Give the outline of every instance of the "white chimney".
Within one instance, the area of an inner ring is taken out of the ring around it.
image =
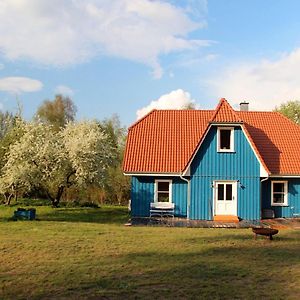
[[[240,103],[240,111],[248,111],[249,109],[249,102],[244,101]]]

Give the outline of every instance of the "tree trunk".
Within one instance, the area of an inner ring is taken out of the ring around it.
[[[60,186],[58,189],[55,197],[51,197],[53,196],[45,189],[45,191],[49,200],[51,201],[53,207],[57,208],[59,206],[60,200],[65,188],[65,186]]]
[[[52,206],[56,208],[58,208],[59,203],[59,199],[53,198],[52,198],[51,202],[52,200]]]
[[[58,189],[56,196],[52,201],[52,205],[57,208],[59,204],[61,198],[65,188],[65,186],[60,186]]]
[[[5,205],[10,205],[12,197],[13,197],[13,194],[9,193],[10,194],[4,194],[5,200]]]

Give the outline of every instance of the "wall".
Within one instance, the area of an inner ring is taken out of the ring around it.
[[[292,214],[300,214],[300,179],[284,179],[276,178],[278,179],[273,178],[272,180],[280,180],[288,181],[288,206],[271,206],[271,180],[269,180],[263,183],[262,188],[262,207],[265,209],[270,209],[274,210],[275,214],[275,217],[279,218],[280,217],[293,217],[294,215]]]
[[[191,166],[191,204],[190,219],[204,219],[209,220],[213,219],[214,212],[213,189],[212,185],[214,180],[239,180],[237,195],[238,199],[238,216],[243,219],[255,220],[260,218],[260,165],[252,149],[244,135],[241,127],[235,127],[234,132],[234,148],[235,152],[231,153],[217,153],[217,127],[213,126],[208,133]]]
[[[131,183],[131,201],[132,217],[149,217],[150,203],[154,201],[154,183],[156,179],[172,179],[172,202],[175,203],[175,215],[181,217],[186,217],[187,195],[187,183],[178,177],[162,177],[140,176],[133,176]]]

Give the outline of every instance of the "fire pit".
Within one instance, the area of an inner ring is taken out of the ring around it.
[[[277,229],[269,228],[264,228],[260,227],[258,228],[252,228],[252,230],[255,235],[255,240],[257,237],[257,235],[262,235],[267,237],[271,240],[273,240],[273,235],[277,234],[279,231]]]

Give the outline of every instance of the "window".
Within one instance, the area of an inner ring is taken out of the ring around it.
[[[172,180],[156,180],[155,183],[155,202],[172,202]]]
[[[233,152],[234,150],[234,129],[232,128],[228,128],[224,127],[220,128],[219,126],[217,134],[218,143],[217,144],[218,148],[218,152]]]
[[[231,183],[218,183],[217,186],[217,200],[220,201],[226,200],[227,201],[232,201],[233,199],[233,184]]]
[[[271,205],[274,206],[287,206],[288,204],[288,185],[287,181],[272,181],[271,184]]]

